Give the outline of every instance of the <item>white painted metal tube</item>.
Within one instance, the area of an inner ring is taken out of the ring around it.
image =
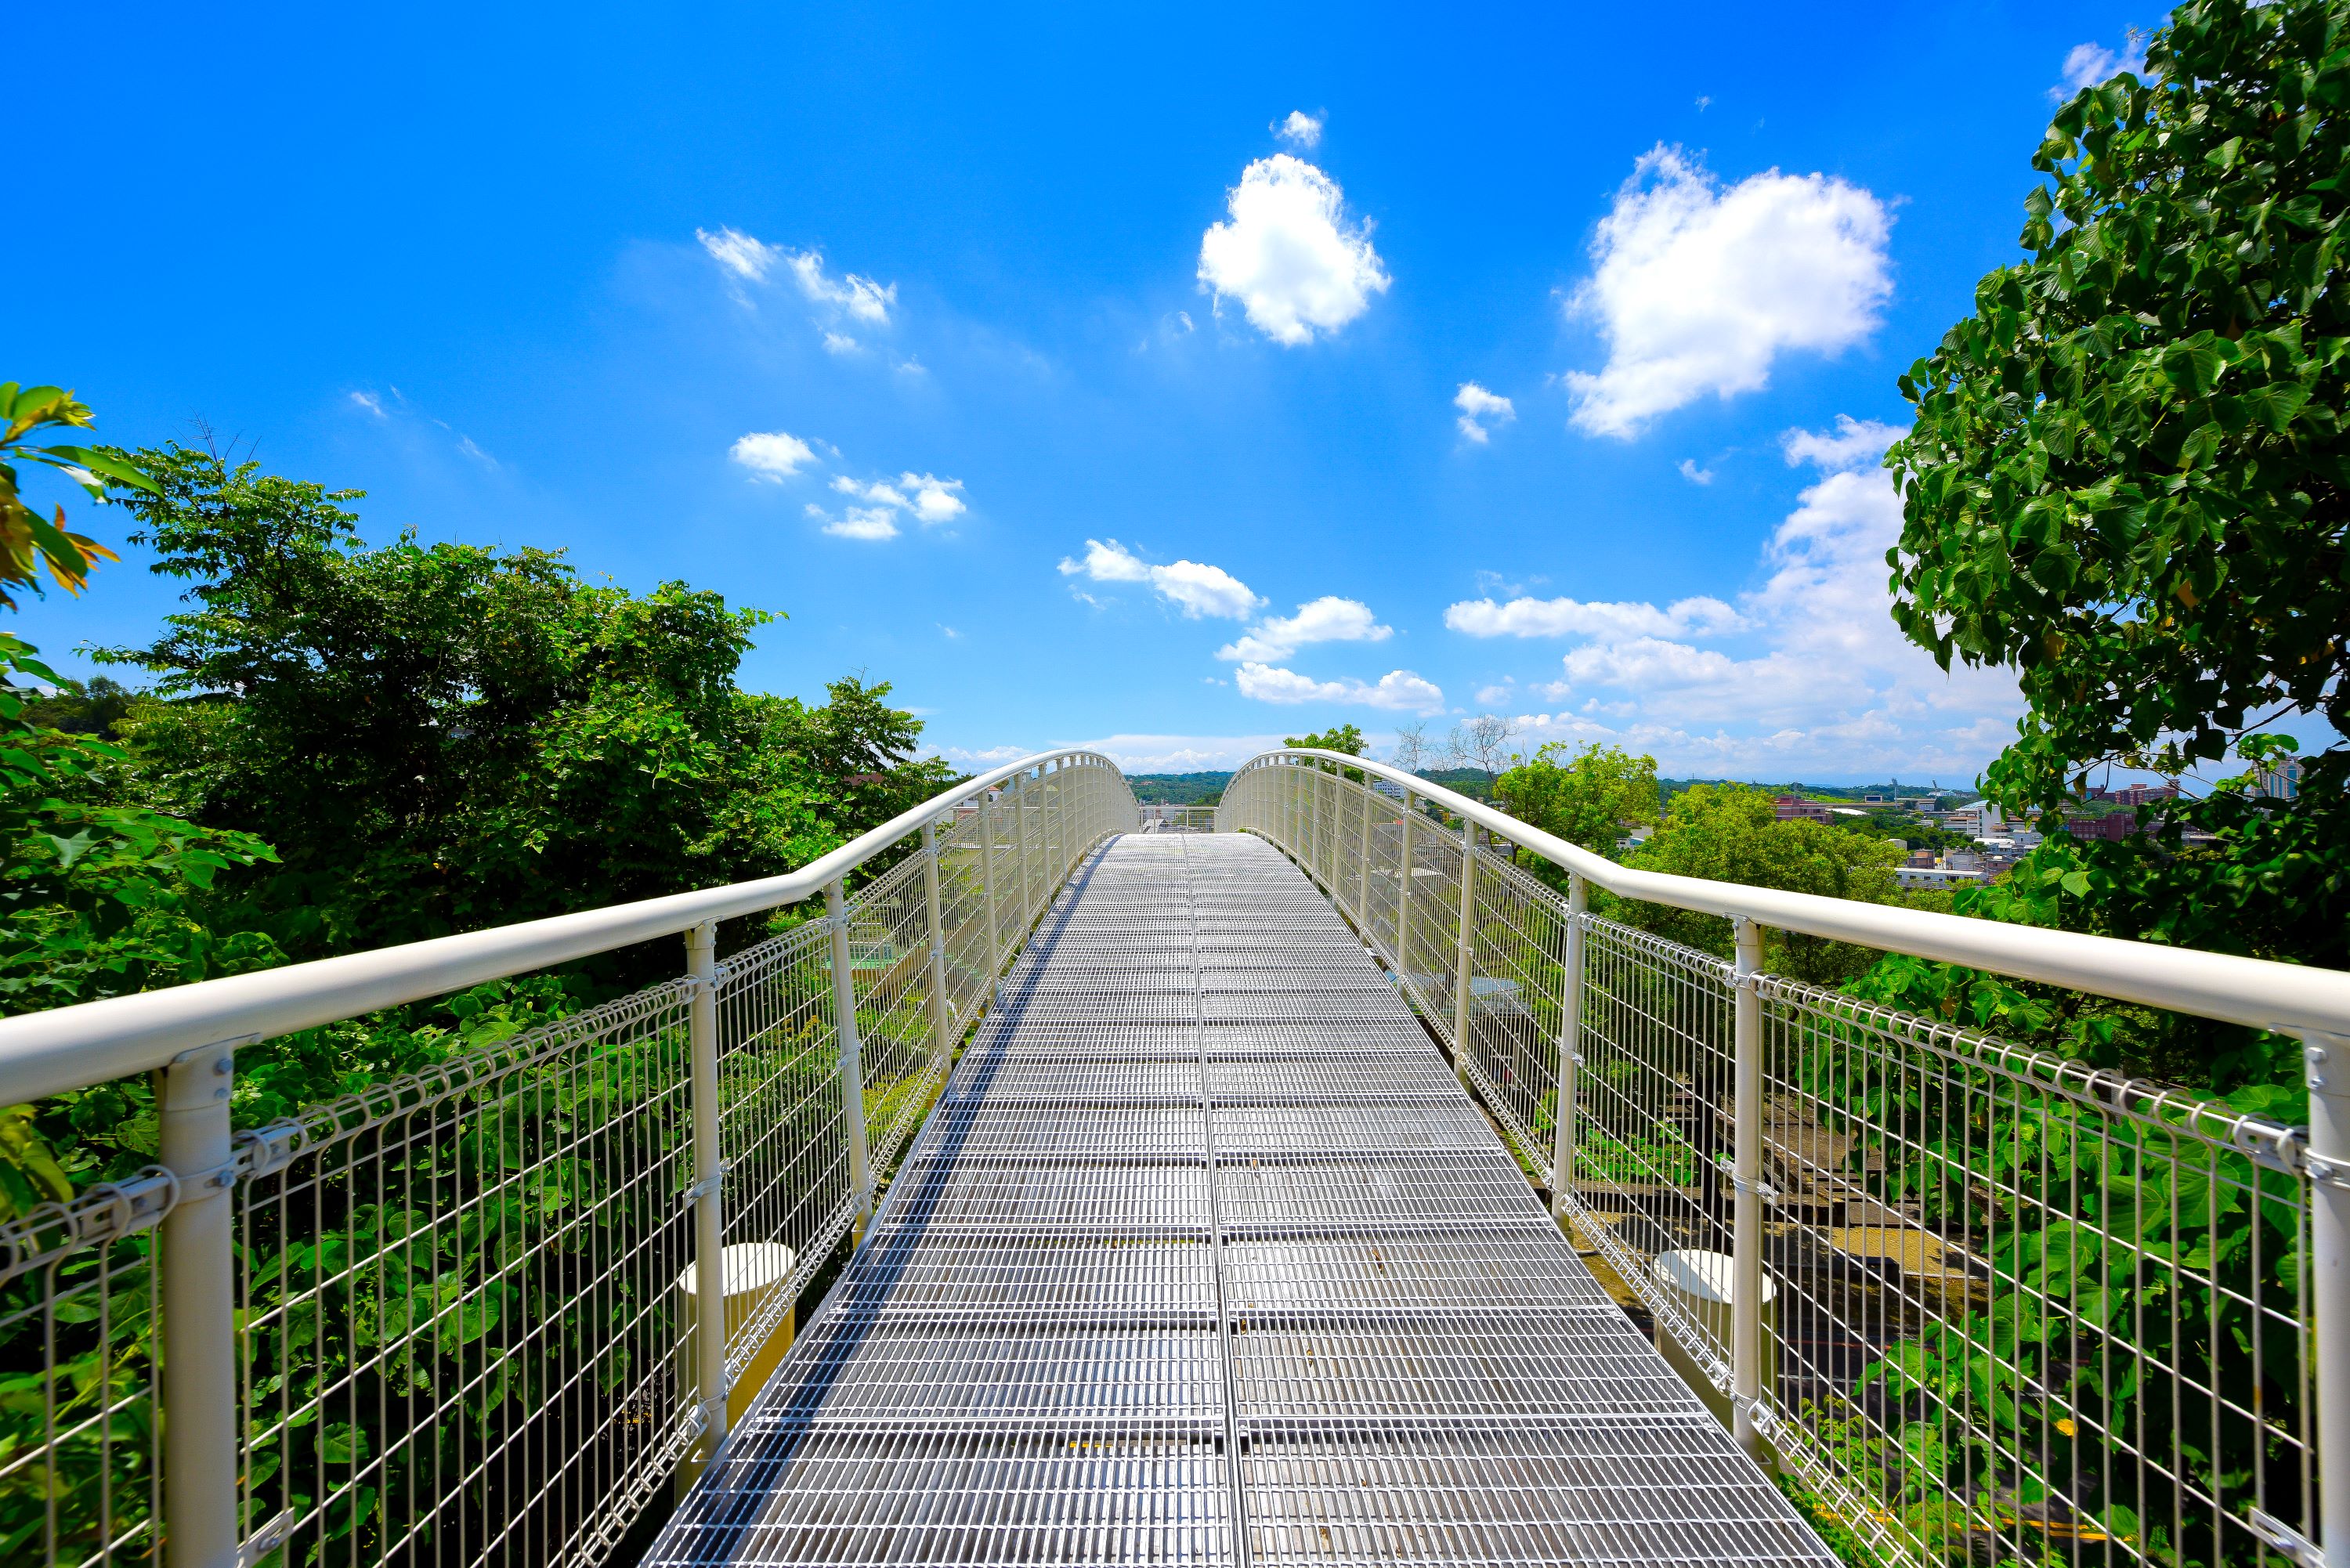
[[[696,924],[756,913],[808,898],[975,794],[1053,757],[1115,770],[1116,763],[1097,753],[1045,753],[992,771],[917,806],[802,868],[785,875],[126,996],[0,1020],[0,1105],[22,1102],[162,1066],[181,1052],[230,1037],[273,1037],[684,931]]]
[[[1562,966],[1559,1059],[1554,1091],[1554,1155],[1552,1168],[1552,1207],[1555,1216],[1565,1217],[1568,1209],[1568,1194],[1573,1181],[1575,1156],[1574,1143],[1578,1068],[1581,1055],[1586,914],[1587,909],[1587,885],[1581,876],[1569,875],[1569,919],[1565,930]]]
[[[237,1388],[243,1356],[235,1319],[231,1096],[234,1044],[224,1043],[184,1052],[160,1073],[159,1160],[178,1178],[178,1200],[161,1221],[162,1266],[159,1272],[162,1336],[162,1400],[163,1495],[167,1568],[234,1568],[239,1559],[238,1484],[241,1417]]]
[[[825,888],[827,912],[833,924],[830,940],[834,1009],[838,1053],[839,1085],[844,1109],[849,1177],[856,1205],[854,1238],[860,1241],[874,1210],[874,1184],[870,1168],[862,1087],[859,1031],[857,1015],[853,961],[842,882],[835,881]]]
[[[2306,1083],[2310,1091],[2309,1188],[2312,1206],[2309,1288],[2314,1309],[2314,1374],[2317,1509],[2325,1563],[2350,1564],[2350,1037],[2311,1033],[2303,1036]]]
[[[933,1068],[941,1072],[951,1056],[954,1034],[952,1007],[947,992],[945,937],[941,904],[939,851],[935,824],[925,824],[922,830],[923,878],[929,947],[930,1010],[933,1034]]]
[[[1396,782],[1617,896],[1731,918],[1743,916],[1769,928],[1806,933],[2282,1033],[2321,1032],[2350,1034],[2350,972],[2227,955],[1634,869],[1521,823],[1505,814],[1386,763],[1332,753],[1267,753],[1243,767],[1262,765],[1270,758],[1326,757]]]
[[[1460,905],[1454,987],[1453,1049],[1456,1072],[1465,1087],[1470,1084],[1471,991],[1473,975],[1475,848],[1473,823],[1463,817],[1461,834],[1461,869],[1460,886]]]
[[[1399,884],[1397,910],[1394,956],[1399,974],[1409,972],[1409,957],[1408,948],[1411,896],[1416,877],[1414,828],[1419,813],[1416,794],[1408,788],[1404,795],[1399,849]]]
[[[1762,1390],[1763,1273],[1762,1252],[1762,1050],[1758,979],[1762,957],[1762,931],[1752,919],[1742,918],[1735,922],[1735,988],[1733,995],[1733,1174],[1734,1179],[1731,1332],[1733,1436],[1742,1447],[1761,1459],[1752,1408]],[[1718,1170],[1700,1173],[1710,1186],[1719,1181]],[[1711,1115],[1711,1106],[1700,1106],[1700,1115]]]
[[[995,846],[993,797],[983,790],[980,797],[980,861],[984,909],[987,964],[987,995],[992,1002],[998,995],[1003,958],[999,933],[994,871]]]
[[[686,932],[687,973],[694,982],[689,1014],[691,1129],[696,1193],[693,1218],[697,1300],[695,1376],[703,1423],[695,1453],[705,1466],[715,1456],[728,1428],[723,1165],[723,1111],[718,1063],[716,922],[705,920]]]

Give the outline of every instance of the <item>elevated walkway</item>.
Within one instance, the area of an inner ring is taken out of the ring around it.
[[[827,1306],[644,1559],[648,1564],[1180,1563],[1834,1563],[1815,1538],[1593,1281],[1399,995],[1309,880],[1257,837],[1152,833],[1115,838],[1078,872],[1010,977]]]

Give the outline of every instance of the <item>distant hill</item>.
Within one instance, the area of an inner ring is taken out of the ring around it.
[[[1204,772],[1164,774],[1127,774],[1138,802],[1148,804],[1183,805],[1216,804],[1232,774],[1229,772]]]

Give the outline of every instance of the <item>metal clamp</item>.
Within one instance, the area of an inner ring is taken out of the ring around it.
[[[2303,1154],[2302,1168],[2312,1184],[2350,1190],[2350,1162],[2334,1159],[2314,1154]]]
[[[720,1190],[733,1162],[722,1159],[712,1175],[694,1183],[683,1190],[680,1195],[681,1202],[691,1203]]]
[[[236,1568],[252,1568],[284,1544],[292,1533],[296,1519],[296,1513],[291,1509],[283,1511],[262,1524],[254,1533],[238,1545],[234,1560]]]
[[[2325,1557],[2321,1549],[2293,1527],[2256,1508],[2250,1511],[2247,1521],[2252,1531],[2265,1544],[2304,1568],[2324,1568]]]
[[[1750,1181],[1732,1173],[1731,1179],[1734,1189],[1741,1194],[1752,1193],[1767,1202],[1773,1202],[1784,1195],[1766,1179],[1759,1178]]]

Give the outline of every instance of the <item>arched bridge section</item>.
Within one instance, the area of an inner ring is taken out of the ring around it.
[[[1007,981],[827,1306],[656,1542],[647,1564],[1689,1563],[1832,1564],[1832,1557],[1594,1281],[1388,978],[1304,874],[1256,837],[1155,833],[1115,837],[1079,869]]]

